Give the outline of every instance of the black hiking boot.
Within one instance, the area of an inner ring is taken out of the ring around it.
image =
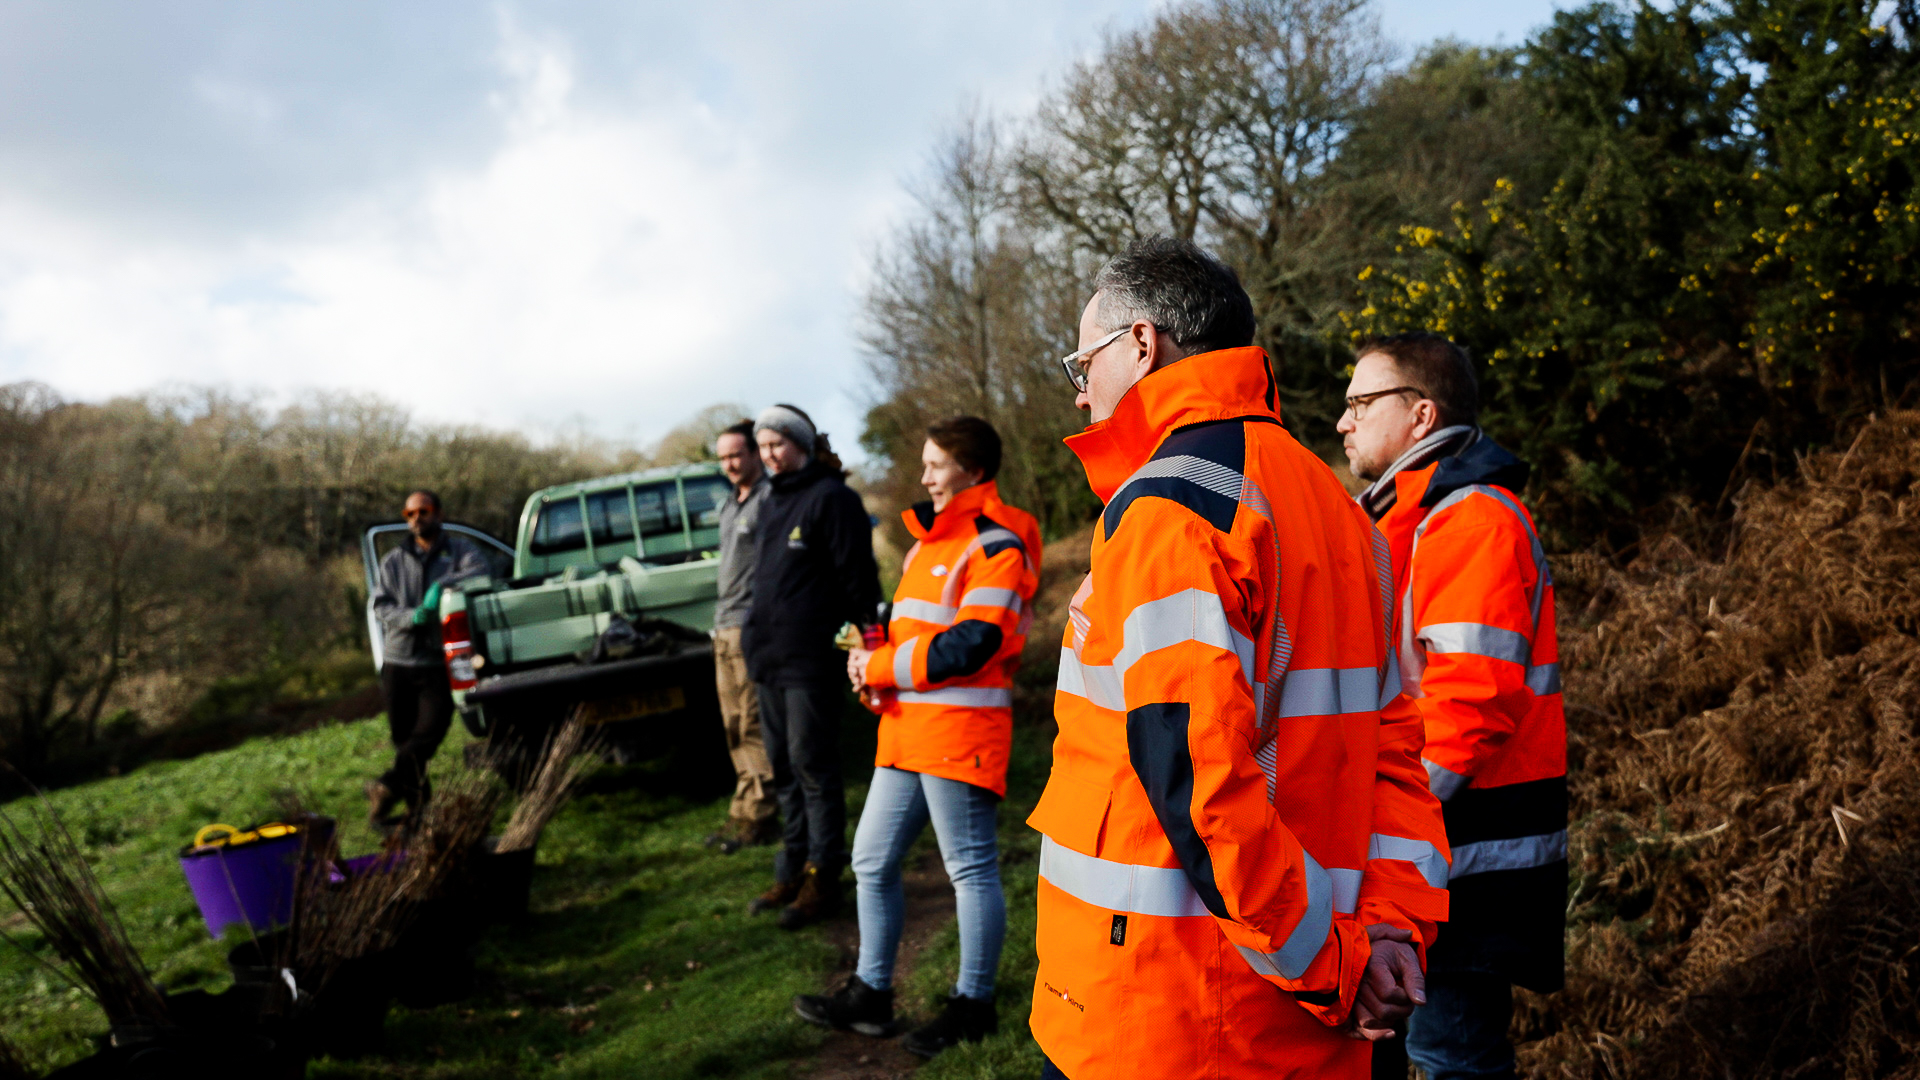
[[[956,994],[949,997],[941,1014],[933,1020],[910,1033],[903,1041],[903,1045],[909,1052],[924,1058],[931,1058],[940,1052],[961,1042],[977,1041],[997,1032],[997,1011],[993,998],[975,999]]]
[[[848,1030],[874,1037],[890,1037],[894,1032],[893,1005],[893,990],[874,990],[855,975],[850,976],[832,996],[798,995],[793,999],[794,1010],[802,1019],[819,1026],[842,1030]]]
[[[842,897],[840,877],[838,871],[824,871],[814,863],[807,863],[800,884],[799,891],[791,903],[781,910],[778,923],[783,929],[796,930],[838,912]]]

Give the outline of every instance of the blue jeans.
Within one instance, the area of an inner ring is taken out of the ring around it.
[[[1513,1009],[1511,984],[1504,976],[1488,972],[1446,971],[1429,971],[1426,982],[1427,1003],[1415,1009],[1409,1019],[1406,1038],[1407,1055],[1425,1071],[1430,1080],[1468,1080],[1472,1078],[1505,1078],[1515,1076],[1515,1055],[1508,1038]]]
[[[960,939],[960,969],[954,992],[973,999],[991,998],[1005,931],[1005,901],[999,877],[995,821],[999,799],[992,792],[968,783],[887,767],[876,767],[856,832],[851,857],[856,880],[860,946],[857,976],[875,989],[889,989],[902,930],[905,901],[900,868],[908,849],[931,818],[947,873],[955,889]]]

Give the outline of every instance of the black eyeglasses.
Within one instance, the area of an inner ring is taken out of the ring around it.
[[[1363,419],[1368,407],[1376,400],[1391,395],[1410,392],[1420,398],[1429,396],[1422,390],[1411,386],[1401,386],[1360,395],[1349,396],[1345,399],[1347,412],[1357,422]]]

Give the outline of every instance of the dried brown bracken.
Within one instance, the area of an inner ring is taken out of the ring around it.
[[[1703,555],[1674,536],[1647,541],[1626,567],[1592,556],[1557,558],[1572,794],[1568,984],[1560,994],[1527,997],[1516,1025],[1524,1071],[1545,1077],[1872,1077],[1920,1075],[1920,989],[1914,984],[1920,941],[1920,625],[1920,413],[1903,412],[1869,423],[1845,450],[1812,454],[1794,482],[1743,496],[1727,550]]]

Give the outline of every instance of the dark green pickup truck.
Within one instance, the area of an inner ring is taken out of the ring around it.
[[[577,706],[598,726],[616,759],[654,756],[670,750],[693,751],[701,768],[729,768],[717,713],[710,634],[716,597],[719,510],[732,487],[716,465],[702,464],[652,469],[547,488],[528,498],[512,547],[479,530],[450,522],[445,528],[475,540],[490,556],[491,571],[443,590],[440,613],[450,682],[463,720],[475,735],[488,737],[506,749],[533,744]],[[365,530],[362,547],[370,595],[381,557],[408,534],[404,523],[384,523]],[[611,649],[601,640],[619,617],[638,629]],[[377,667],[382,640],[369,603],[368,616]]]

